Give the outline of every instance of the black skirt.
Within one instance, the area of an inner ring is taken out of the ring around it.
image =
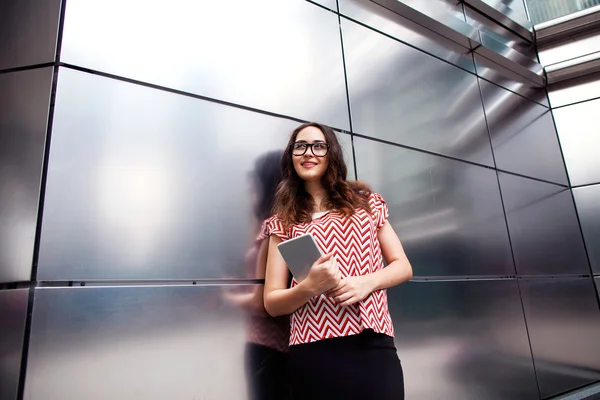
[[[290,382],[294,400],[345,399],[354,399],[393,400],[404,399],[404,383],[402,367],[392,338],[383,334],[376,333],[371,330],[365,330],[361,334],[344,337],[323,340],[311,343],[290,346],[289,361]]]

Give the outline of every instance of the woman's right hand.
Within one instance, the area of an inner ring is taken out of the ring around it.
[[[314,296],[322,294],[336,287],[339,283],[341,279],[341,274],[335,259],[331,253],[329,253],[320,257],[311,267],[308,275],[302,283],[304,284],[309,291],[313,293]]]

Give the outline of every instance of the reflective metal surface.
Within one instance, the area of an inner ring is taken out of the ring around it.
[[[544,106],[548,106],[548,100],[546,92],[544,88],[533,85],[531,82],[512,71],[477,54],[474,54],[474,58],[476,67],[477,74],[482,78],[521,95],[534,101]]]
[[[600,6],[593,7],[581,10],[550,20],[535,25],[537,43],[543,44],[553,40],[575,34],[594,27],[600,20]],[[583,3],[578,1],[575,3],[571,2],[570,6],[578,6]],[[597,3],[599,0],[591,0]],[[593,4],[589,0],[588,4]]]
[[[490,19],[490,15],[480,13],[469,7],[465,7],[466,22],[475,27],[482,32],[508,47],[513,49],[531,59],[537,61],[536,47],[531,40],[527,40],[504,27],[495,21]],[[482,0],[471,0],[480,3],[485,4]],[[520,28],[526,32],[528,32],[525,28]]]
[[[379,5],[369,1],[357,0],[340,0],[340,13],[393,37],[417,49],[435,56],[450,63],[475,73],[474,63],[472,57],[467,49],[448,39],[435,33],[428,29]]]
[[[436,33],[469,49],[473,48],[473,43],[478,40],[478,31],[471,26],[465,23],[461,5],[456,2],[449,2],[442,0],[431,0],[427,1],[419,0],[371,0],[374,2],[418,24],[431,30]]]
[[[346,66],[354,131],[359,133],[488,165],[493,165],[493,161],[476,79],[473,75],[421,53],[403,44],[344,19],[343,24]]]
[[[324,6],[332,10],[337,12],[337,0],[309,0]]]
[[[600,185],[577,188],[573,189],[573,192],[585,241],[588,254],[592,268],[595,274],[600,274]]]
[[[13,290],[0,290],[0,400],[16,400],[20,373],[25,323],[27,311],[28,295],[29,289],[17,289]]]
[[[521,287],[526,319],[528,326],[538,379],[542,397],[548,397],[595,381],[600,380],[600,347],[597,342],[600,335],[600,315],[598,311],[598,303],[591,278],[579,279],[539,279],[521,281]]]
[[[256,0],[250,1],[173,0],[166,8],[162,2],[106,0],[70,0],[66,10],[63,43],[61,57],[62,61],[256,108],[308,120],[315,120],[343,129],[349,128],[338,17],[332,12],[305,1]]]
[[[464,0],[464,2],[475,9],[480,13],[488,16],[496,22],[510,29],[529,41],[533,41],[532,24],[527,18],[522,1],[492,0]],[[513,10],[512,6],[516,6],[517,10]]]
[[[544,47],[539,47],[539,54],[540,62],[544,65],[549,65],[581,56],[600,51],[600,36],[595,32],[588,32],[569,37],[559,42],[554,42]]]
[[[484,281],[464,282],[408,282],[388,291],[391,313],[395,325],[397,349],[404,371],[407,399],[431,400],[444,399],[488,399],[492,400],[519,399],[539,399],[517,285],[516,281]]]
[[[553,108],[560,107],[574,103],[593,99],[600,98],[600,72],[599,72],[571,80],[551,85],[548,88],[550,102]]]
[[[548,83],[551,84],[591,74],[596,72],[600,72],[600,51],[594,53],[582,56],[546,67],[547,77]]]
[[[458,11],[449,13],[446,8],[456,7],[457,3],[452,3],[417,0],[404,1],[392,0],[371,0],[421,25],[446,38],[455,42],[469,50],[503,66],[521,76],[535,86],[542,87],[545,83],[542,67],[536,62],[522,55],[517,51],[496,40],[464,21],[464,15]],[[438,4],[444,4],[448,7],[439,7]],[[458,17],[453,14],[460,14]]]
[[[600,182],[600,136],[598,128],[600,124],[600,115],[598,111],[600,107],[600,99],[553,110],[554,117],[570,179],[573,186],[583,185]]]
[[[496,176],[493,170],[376,142],[371,140],[356,138],[355,143],[358,178],[368,182],[385,197],[390,209],[390,220],[402,241],[416,276],[467,275],[514,274],[514,269]]]
[[[572,197],[569,189],[541,182],[506,174],[500,172],[499,178],[517,270],[520,275],[547,274],[584,274],[589,273],[588,264]]]
[[[55,61],[55,56],[61,0],[3,0],[1,5],[0,22],[0,36],[2,43],[0,47],[0,69],[4,69]]]
[[[43,155],[47,128],[48,114],[53,70],[49,68],[0,74],[0,261],[0,282],[25,281],[30,279],[38,210],[38,204]]]
[[[488,82],[480,80],[480,84],[497,168],[516,173],[566,185],[568,183],[560,148],[556,134],[551,113],[548,109]]]
[[[244,374],[244,349],[246,338],[243,315],[224,301],[225,286],[190,286],[164,287],[104,287],[36,289],[25,393],[24,398],[32,400],[101,399],[226,399],[237,400],[246,398],[246,384]]]
[[[253,192],[248,175],[258,157],[272,150],[283,150],[290,133],[299,123],[62,68],[59,75],[48,175],[38,274],[40,280],[141,279],[183,279],[241,277],[244,255],[257,230],[252,210]]]

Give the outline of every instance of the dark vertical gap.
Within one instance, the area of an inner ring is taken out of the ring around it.
[[[352,116],[350,104],[349,89],[346,65],[344,45],[342,26],[339,5],[339,0],[336,1],[338,25],[340,36],[340,40],[342,55],[342,62],[344,74],[344,79],[346,96],[346,100],[348,112],[348,118],[350,130],[351,142],[352,157],[354,168],[354,176],[355,180],[358,180],[358,175],[356,159],[355,142],[354,140]]]
[[[525,311],[524,303],[516,266],[516,261],[508,223],[507,214],[504,201],[502,189],[500,182],[498,169],[496,169],[495,172],[502,208],[509,244],[514,271],[517,278],[516,280],[519,296],[527,337],[537,389],[539,398],[542,399],[538,374],[532,347],[530,334]],[[495,156],[491,136],[490,126],[487,117],[483,93],[480,83],[479,77],[476,77],[477,81],[482,105],[484,113],[484,118],[488,135],[489,142],[494,164],[494,167],[497,168]]]
[[[49,100],[47,127],[44,146],[42,169],[40,184],[38,208],[31,274],[30,280],[32,284],[29,290],[29,293],[22,350],[17,397],[17,400],[22,400],[24,396],[31,330],[34,306],[35,288],[37,284],[38,264],[43,214],[49,157],[50,145],[52,133],[59,68],[57,63],[60,61],[66,4],[66,0],[61,0],[58,26],[56,52],[52,78],[51,90]]]

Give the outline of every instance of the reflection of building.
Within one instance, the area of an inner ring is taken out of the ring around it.
[[[591,7],[598,5],[600,5],[600,0],[527,0],[527,4],[532,22],[536,24],[554,19],[563,16]]]

